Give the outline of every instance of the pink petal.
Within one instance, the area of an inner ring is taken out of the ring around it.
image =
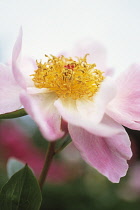
[[[21,107],[21,103],[19,97],[19,96],[21,89],[16,82],[12,74],[11,68],[12,67],[1,64],[0,65],[0,99],[1,97],[0,104],[0,114],[1,114],[14,111],[20,108]]]
[[[107,65],[106,64],[106,48],[105,50],[104,46],[97,42],[90,40],[84,40],[80,42],[76,45],[71,54],[73,55],[71,56],[75,56],[82,57],[86,55],[84,54],[89,54],[89,56],[87,58],[88,62],[91,63],[96,63],[98,69],[103,70],[101,71],[105,71]]]
[[[22,43],[22,27],[19,32],[19,34],[13,49],[12,59],[12,63],[13,73],[16,80],[19,85],[20,86],[25,89],[26,89],[27,85],[28,86],[32,87],[33,85],[32,77],[29,75],[33,74],[35,69],[37,69],[35,60],[30,57],[21,57]]]
[[[132,65],[127,71],[123,72],[117,80],[117,94],[115,98],[108,104],[107,110],[107,114],[108,114],[115,120],[121,124],[129,128],[133,129],[140,130],[140,65]]]
[[[105,68],[104,75],[107,76],[113,77],[115,74],[115,69],[111,68],[107,68],[106,70]]]
[[[75,126],[71,125],[69,125],[69,131],[75,145],[80,152],[84,160],[88,163],[93,167],[97,169],[100,173],[106,176],[109,180],[113,182],[118,183],[121,177],[125,176],[128,168],[127,162],[126,160],[130,159],[132,154],[131,151],[129,138],[123,127],[120,128],[120,132],[118,134],[108,138],[96,136],[89,133],[85,130]]]
[[[90,132],[92,133],[96,132],[94,130],[95,125],[97,125],[102,119],[104,115],[107,103],[115,96],[115,88],[113,83],[112,85],[112,81],[108,78],[102,84],[99,91],[92,100],[87,100],[81,99],[74,101],[76,100],[68,99],[61,99],[59,98],[54,104],[64,119],[66,121],[74,125],[83,127],[84,128]],[[108,93],[109,91],[109,95]]]
[[[22,59],[20,66],[20,69],[19,70],[21,71],[26,83],[26,87],[34,87],[34,83],[32,79],[32,76],[30,75],[34,74],[34,72],[37,68],[35,59],[31,58],[33,57],[24,56]]]
[[[21,61],[20,53],[21,55],[22,43],[22,36],[23,32],[22,31],[22,27],[19,32],[19,34],[13,49],[12,58],[12,67],[14,76],[18,84],[23,88],[25,88],[26,87],[25,82],[25,81],[22,74],[19,69],[21,68],[19,66]]]
[[[27,93],[23,92],[21,96],[21,101],[25,109],[36,123],[37,123],[44,137],[49,140],[55,140],[62,137],[64,134],[64,133],[61,129],[61,117],[56,109],[53,104],[56,96],[52,94],[47,94],[42,93],[29,95]]]

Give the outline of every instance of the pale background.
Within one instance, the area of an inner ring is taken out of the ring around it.
[[[51,53],[55,54],[71,48],[78,41],[89,38],[101,42],[106,47],[108,54],[108,67],[114,67],[118,72],[122,71],[134,62],[140,63],[140,0],[27,0],[0,0],[0,61],[5,62],[11,57],[12,48],[17,36],[19,28],[22,25],[24,33],[24,43],[23,50],[27,54],[31,55],[38,59],[39,59],[45,54]]]

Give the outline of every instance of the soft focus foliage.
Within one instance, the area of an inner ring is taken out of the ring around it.
[[[20,161],[24,163],[26,163],[32,168],[34,172],[37,177],[40,175],[43,165],[45,156],[45,151],[39,150],[33,143],[33,139],[26,134],[25,133],[21,126],[16,123],[7,121],[8,122],[4,122],[0,123],[0,151],[1,151],[0,155],[0,159],[4,161],[5,162],[9,158],[13,157]],[[66,167],[65,163],[62,163],[58,160],[54,161],[51,167],[48,175],[49,179],[55,182],[60,182],[66,179],[70,176],[68,171],[66,171]],[[45,142],[46,144],[47,146],[47,142]]]
[[[127,177],[123,178],[121,182],[117,185],[112,184],[104,177],[84,163],[81,159],[79,154],[75,148],[70,144],[68,148],[64,149],[63,153],[57,156],[56,159],[62,166],[64,163],[64,159],[67,166],[64,171],[67,176],[59,175],[60,167],[53,171],[52,175],[49,175],[48,184],[45,184],[45,187],[43,191],[43,199],[42,206],[40,210],[46,210],[47,207],[50,210],[75,210],[79,209],[86,210],[88,209],[91,210],[94,208],[96,210],[113,210],[111,209],[119,210],[117,209],[124,210],[124,209],[133,210],[138,209],[140,204],[139,199],[139,194],[134,198],[129,198],[132,193],[132,189],[128,191],[129,183],[129,177],[131,177],[131,170],[134,170],[130,168],[130,172]],[[11,132],[10,139],[17,139],[16,136],[20,137],[19,140],[21,146],[23,143],[21,139],[24,137],[25,143],[30,144],[30,148],[31,154],[34,147],[36,147],[37,152],[39,150],[41,154],[46,150],[47,146],[47,142],[43,138],[37,128],[33,128],[35,129],[30,140],[28,135],[23,128],[21,129],[19,121],[17,127],[17,123],[12,124],[7,121],[7,123],[3,122],[0,123],[0,131],[1,137],[0,139],[4,141],[2,137],[2,129],[3,127],[6,133],[7,129],[10,133],[10,128],[15,132]],[[139,132],[130,132],[130,130],[127,132],[131,133],[131,138],[133,142],[133,151],[135,154],[135,158],[131,162],[132,166],[139,157],[140,152],[140,148],[139,139],[140,135]],[[1,152],[0,186],[1,186],[6,182],[5,159],[11,156],[2,156]],[[4,148],[5,154],[9,153],[8,151],[10,147],[11,141],[8,147],[8,141],[6,136],[5,140],[7,145],[5,148],[1,143],[1,148]],[[17,140],[16,142],[17,148],[19,148]],[[57,175],[61,177],[57,179]],[[133,191],[135,189],[133,185]],[[22,122],[22,127],[24,125]],[[36,159],[33,160],[36,161]],[[132,188],[132,182],[131,185]]]

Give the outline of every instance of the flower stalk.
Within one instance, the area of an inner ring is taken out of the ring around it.
[[[53,159],[53,157],[55,154],[55,142],[49,142],[49,143],[47,151],[44,165],[40,176],[39,181],[40,189],[42,189],[44,183],[50,167],[51,163]]]
[[[56,147],[56,142],[49,142],[47,151],[45,160],[44,164],[39,180],[40,189],[42,189],[43,186],[49,170],[51,164],[53,159],[54,155],[57,154],[63,150],[71,141],[71,139],[69,135],[66,135],[68,136],[62,138],[61,140],[65,140],[64,141],[62,144],[62,145],[57,148]]]
[[[55,150],[55,154],[59,153],[60,152],[70,143],[71,143],[72,140],[71,139],[69,135],[66,136],[61,139],[63,140],[64,139],[63,143],[57,148]]]

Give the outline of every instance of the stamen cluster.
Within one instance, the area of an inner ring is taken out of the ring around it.
[[[95,69],[96,65],[97,64],[88,64],[87,61],[87,54],[82,58],[77,58],[77,60],[73,60],[70,56],[69,58],[65,58],[64,56],[56,57],[52,55],[49,56],[45,55],[48,59],[47,62],[44,63],[36,61],[36,63],[38,68],[39,69],[35,70],[35,74],[31,75],[33,78],[34,83],[37,88],[47,88],[47,89],[56,93],[58,97],[67,98],[71,98],[75,100],[78,99],[82,98],[89,99],[96,94],[96,93],[99,89],[101,83],[104,79],[103,72],[97,69]]]

